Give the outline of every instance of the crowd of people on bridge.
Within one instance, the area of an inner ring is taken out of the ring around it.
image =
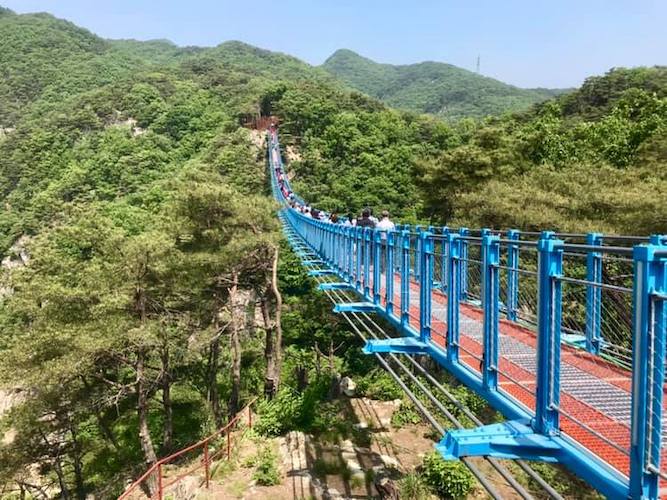
[[[352,213],[348,213],[347,216],[340,216],[335,212],[329,213],[310,206],[306,203],[299,200],[292,191],[283,171],[277,148],[273,148],[271,151],[275,173],[275,177],[280,191],[291,208],[296,210],[308,217],[321,221],[353,227],[367,227],[373,229],[378,229],[384,233],[395,229],[395,223],[390,219],[388,210],[382,211],[380,220],[374,216],[371,208],[367,207],[361,213],[359,217],[355,217]],[[268,132],[272,135],[273,143],[277,143],[276,125],[271,124]],[[386,239],[386,234],[383,234],[383,239]]]

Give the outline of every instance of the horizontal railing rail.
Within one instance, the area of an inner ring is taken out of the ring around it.
[[[231,457],[232,445],[231,434],[246,412],[248,427],[252,428],[252,406],[258,399],[254,398],[223,427],[200,441],[182,449],[157,461],[141,476],[135,481],[119,496],[117,500],[123,500],[131,498],[145,487],[146,491],[153,492],[148,495],[142,493],[141,498],[145,497],[162,500],[166,490],[197,470],[204,469],[204,482],[207,489],[209,487],[210,477],[210,467],[211,463],[224,455],[228,461]],[[195,450],[201,450],[201,459],[185,471],[173,477],[166,478],[163,474],[163,467],[178,461]],[[212,443],[223,436],[227,442],[218,450],[211,453]]]

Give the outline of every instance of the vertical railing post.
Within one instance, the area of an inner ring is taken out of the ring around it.
[[[460,269],[460,235],[449,233],[447,236],[448,243],[447,268],[447,288],[448,292],[447,299],[447,352],[448,360],[453,363],[459,363],[459,315],[460,311],[459,307],[460,297],[460,278],[461,274]]]
[[[403,230],[401,234],[402,239],[401,288],[401,325],[405,327],[409,325],[410,289],[410,232],[407,230]]]
[[[248,428],[251,429],[253,424],[252,413],[251,405],[248,405]]]
[[[381,261],[382,257],[382,237],[387,235],[381,231],[373,231],[372,236],[374,241],[373,250],[373,303],[377,305],[381,303],[381,275],[382,265]]]
[[[558,408],[560,397],[560,347],[562,304],[562,296],[561,285],[563,241],[554,239],[554,232],[543,231],[538,244],[538,311],[536,412],[534,427],[537,432],[547,435],[557,434],[559,430],[559,415]]]
[[[415,241],[415,248],[414,271],[414,276],[415,280],[419,280],[420,272],[421,274],[420,266],[420,262],[418,256],[420,252],[420,247],[421,243],[419,238],[417,237]],[[417,234],[421,233],[422,229],[421,225],[417,225],[413,228]]]
[[[447,281],[447,252],[448,246],[447,241],[448,241],[447,237],[449,233],[449,228],[446,226],[441,229],[442,237],[440,244],[440,266],[441,270],[440,283],[440,288],[443,293],[446,293]]]
[[[353,239],[355,228],[351,226],[345,228],[346,230],[347,254],[347,268],[346,277],[348,281],[353,282],[354,276],[354,251],[355,247],[354,244]]]
[[[420,261],[421,276],[419,281],[420,285],[420,340],[423,342],[429,342],[431,338],[431,333],[432,279],[433,243],[432,233],[427,231],[420,231],[419,235],[420,245],[419,244],[420,251],[418,257]]]
[[[481,295],[483,311],[483,332],[484,336],[483,357],[483,385],[488,390],[497,390],[498,378],[497,370],[498,366],[499,329],[499,237],[485,233],[482,240],[482,266],[483,270]]]
[[[630,497],[640,499],[656,499],[660,497],[660,483],[663,400],[663,390],[665,379],[665,346],[667,338],[667,264],[667,247],[658,236],[652,236],[649,245],[634,246],[633,327],[632,395],[630,460]]]
[[[343,225],[338,225],[337,227],[339,247],[338,248],[339,271],[344,278],[347,276],[346,271],[346,260],[347,256],[346,249],[346,229]]]
[[[363,250],[363,228],[357,226],[354,228],[355,230],[356,258],[355,256],[356,278],[356,287],[357,291],[361,293],[362,289],[361,286],[362,278],[361,274],[362,270],[362,257],[364,253]]]
[[[436,232],[436,228],[430,224],[428,227],[428,233],[430,233],[429,239],[432,241],[430,242],[431,248],[431,264],[429,270],[429,283],[430,281],[429,289],[432,290],[434,280],[435,266],[434,255],[435,247],[435,243],[433,240],[433,236]]]
[[[586,328],[585,332],[586,340],[586,351],[597,354],[600,352],[601,330],[602,288],[591,283],[601,284],[603,280],[602,277],[602,252],[589,252],[586,259],[587,273],[586,280],[590,283],[586,285]],[[598,233],[588,233],[586,240],[587,245],[596,246],[602,246],[602,235]]]
[[[507,266],[508,270],[507,275],[506,304],[506,317],[511,321],[517,321],[518,303],[519,279],[519,244],[510,243],[507,248]],[[509,230],[507,234],[509,240],[518,241],[521,233],[517,230]]]
[[[368,228],[363,228],[363,257],[364,261],[363,265],[364,269],[363,271],[364,273],[363,294],[365,299],[368,300],[370,299],[370,275],[371,253],[371,246],[372,230]]]
[[[231,433],[229,427],[226,432],[226,450],[227,460],[229,461],[231,457]]]
[[[157,467],[157,487],[158,493],[157,498],[158,500],[162,500],[163,498],[163,488],[162,469],[162,465],[159,461]]]
[[[491,234],[491,230],[488,228],[481,228],[480,231],[479,254],[479,265],[478,263],[479,269],[479,295],[480,303],[482,300],[482,292],[481,285],[482,277],[485,271],[482,256],[482,241],[484,237]]]
[[[387,231],[386,247],[385,278],[386,276],[385,287],[386,302],[385,307],[386,312],[390,317],[393,313],[394,285],[394,252],[395,238],[396,234],[395,231]]]
[[[338,272],[340,271],[340,248],[339,227],[333,224],[329,224],[329,229],[331,233],[332,242],[331,244],[333,256],[334,269]]]
[[[209,456],[209,442],[207,439],[204,444],[204,452],[203,456],[205,472],[205,488],[209,488],[210,469]]]
[[[330,265],[334,270],[336,267],[336,261],[335,259],[336,255],[334,249],[334,235],[333,228],[327,223],[323,223],[323,227],[326,233],[327,248],[327,252],[329,256],[329,261]]]
[[[459,259],[459,271],[460,275],[459,280],[459,298],[464,301],[467,300],[468,290],[468,241],[462,238],[459,241],[460,248]],[[459,235],[464,238],[470,234],[468,228],[463,227],[459,229]]]

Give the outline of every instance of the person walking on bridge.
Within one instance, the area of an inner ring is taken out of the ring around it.
[[[386,232],[395,230],[395,224],[390,220],[388,211],[384,210],[382,213],[382,217],[380,221],[376,224],[375,228],[383,232],[382,233],[381,239],[386,241],[387,237]]]
[[[387,231],[395,231],[395,224],[390,220],[388,211],[384,210],[382,213],[382,217],[375,227],[379,231],[381,231],[381,254],[380,261],[381,273],[384,273],[386,269],[387,255]]]
[[[361,218],[357,219],[356,227],[361,227],[363,232],[363,229],[367,228],[372,231],[375,227],[375,222],[370,218],[371,212],[369,208],[363,210]],[[364,243],[360,243],[360,248],[359,257],[365,264],[365,253],[368,252],[370,258],[369,262],[372,261],[372,257],[373,253],[372,247],[374,244],[372,236],[369,243],[369,244]]]
[[[363,228],[367,227],[371,229],[375,228],[375,223],[370,217],[370,213],[371,215],[370,209],[367,208],[363,210],[361,218],[357,220],[357,224],[356,225]]]

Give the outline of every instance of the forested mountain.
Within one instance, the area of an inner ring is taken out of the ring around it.
[[[450,125],[430,121],[423,117],[389,111],[342,113],[327,117],[326,124],[317,131],[298,133],[310,138],[302,144],[303,160],[293,165],[299,190],[330,208],[359,210],[367,205],[387,207],[397,215],[413,222],[418,220],[472,227],[513,227],[536,230],[547,228],[577,232],[593,230],[615,233],[636,233],[667,232],[667,211],[660,193],[667,193],[667,104],[665,79],[667,67],[615,69],[603,76],[589,78],[580,89],[538,105],[523,113],[477,121],[466,119]]]
[[[263,398],[258,434],[277,435],[293,429],[330,436],[332,429],[347,438],[350,427],[329,395],[333,382],[343,375],[355,376],[360,396],[397,399],[402,393],[330,313],[292,254],[285,251],[267,184],[263,132],[241,127],[249,116],[277,115],[283,140],[297,153],[289,166],[297,189],[311,203],[339,211],[389,208],[395,218],[409,222],[632,233],[667,232],[667,103],[664,67],[615,70],[587,81],[579,90],[511,116],[449,123],[431,116],[391,109],[376,99],[348,89],[327,74],[292,57],[230,41],[213,48],[180,48],[166,41],[110,41],[47,14],[18,15],[2,9],[0,19],[0,253],[0,391],[14,391],[14,406],[0,419],[0,492],[41,497],[111,498],[159,456],[204,437],[255,395]],[[484,405],[457,387],[462,399],[481,409]],[[319,354],[329,348],[330,359],[323,363]],[[273,284],[283,293],[282,309]]]
[[[379,99],[391,106],[416,112],[435,114],[448,120],[453,120],[465,117],[482,117],[488,115],[499,115],[505,112],[523,110],[535,103],[543,101],[562,92],[557,89],[522,89],[472,72],[449,64],[429,61],[410,65],[394,65],[377,63],[345,48],[337,51],[325,61],[322,67],[336,77],[352,87]]]

